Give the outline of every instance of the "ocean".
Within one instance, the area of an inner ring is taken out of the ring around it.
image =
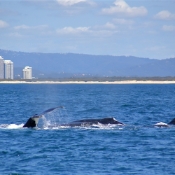
[[[126,174],[152,175],[156,174],[169,175],[175,174],[175,127],[161,128],[155,127],[154,124],[158,122],[163,122],[167,123],[175,117],[175,85],[173,84],[110,84],[0,84],[0,174],[16,175],[29,174],[41,175],[46,174],[77,175],[128,175]],[[103,125],[74,127],[61,127],[61,124],[67,123],[75,120],[103,118],[105,117],[114,117],[119,121],[125,124],[124,126]],[[64,106],[45,115],[39,122],[37,128],[31,129],[22,127],[29,118],[35,114],[57,106]]]

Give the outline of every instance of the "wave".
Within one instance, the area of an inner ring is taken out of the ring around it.
[[[53,130],[70,129],[82,129],[103,130],[121,130],[125,129],[130,130],[137,130],[143,128],[147,128],[145,129],[152,128],[175,128],[175,127],[171,126],[165,127],[164,126],[166,123],[161,122],[151,126],[132,125],[128,125],[112,124],[101,124],[101,123],[89,125],[87,124],[86,123],[79,126],[73,126],[66,124],[60,124],[54,121],[48,120],[44,117],[41,123],[35,128],[32,129],[41,130]],[[7,129],[11,130],[16,129],[31,129],[29,128],[23,128],[24,124],[23,123],[21,124],[0,124],[0,129]],[[161,125],[162,127],[158,126]]]
[[[0,129],[22,129],[24,125],[25,124],[1,124],[0,127]]]
[[[77,126],[61,125],[53,125],[55,126],[51,125],[49,127],[49,125],[42,127],[39,128],[39,126],[37,129],[50,130],[54,130],[69,129],[90,129],[95,130],[97,129],[102,130],[106,130],[119,129],[119,130],[124,128],[124,126],[122,125],[109,124],[107,125],[102,124],[98,123],[100,124],[86,125]]]

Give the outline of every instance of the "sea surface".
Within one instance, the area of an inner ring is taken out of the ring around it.
[[[167,123],[175,117],[175,85],[161,84],[129,84],[125,85],[97,84],[0,84],[0,174],[22,175],[29,174],[41,175],[45,174],[78,175],[125,175],[129,174],[148,175],[170,175],[175,174],[175,127],[161,128],[155,127],[154,124],[158,122],[163,122]],[[124,123],[124,126],[103,125],[74,127],[61,127],[61,125],[75,120],[94,118],[114,117],[119,121]],[[64,106],[49,113],[42,117],[39,122],[37,128],[31,129],[22,127],[29,118],[35,114],[57,106]]]

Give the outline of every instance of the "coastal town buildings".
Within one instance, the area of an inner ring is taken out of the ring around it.
[[[32,67],[26,66],[23,70],[23,79],[32,79]]]
[[[10,60],[4,60],[4,59],[1,55],[0,57],[0,80],[2,80],[6,79],[10,80],[14,79],[14,65],[12,61]],[[23,70],[23,79],[32,79],[32,67],[26,66]]]
[[[4,61],[1,55],[0,57],[0,79],[4,79]]]
[[[14,78],[13,71],[13,62],[10,60],[4,60],[2,56],[0,56],[0,79],[13,79]]]
[[[4,60],[4,79],[14,79],[13,70],[13,62],[10,60]]]

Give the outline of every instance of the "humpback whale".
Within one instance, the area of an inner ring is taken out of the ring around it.
[[[91,126],[95,124],[101,124],[106,125],[111,124],[120,125],[124,125],[123,123],[116,120],[115,118],[109,117],[110,118],[94,119],[88,119],[78,120],[71,122],[67,124],[63,124],[60,126],[68,126],[72,127],[79,126]],[[64,107],[62,106],[57,106],[59,107],[51,108],[39,114],[35,114],[34,116],[30,117],[24,125],[23,127],[32,128],[36,127],[40,118],[45,114],[55,110],[55,109],[62,108]],[[175,118],[173,119],[168,123],[166,123],[160,122],[155,124],[154,126],[157,127],[169,127],[171,125],[175,125]]]
[[[124,125],[124,124],[118,121],[114,118],[103,118],[101,119],[91,119],[77,120],[70,123],[61,125],[62,126],[69,126],[73,127],[78,126],[90,126],[94,124],[100,124],[98,123],[106,125],[109,124]],[[63,108],[62,106],[58,106],[60,107],[51,108],[45,111],[40,114],[36,114],[28,119],[26,123],[25,123],[23,127],[32,128],[36,127],[40,118],[45,114],[50,112],[54,110],[59,108]]]

